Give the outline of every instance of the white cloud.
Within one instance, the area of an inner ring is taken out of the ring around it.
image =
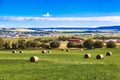
[[[20,17],[12,16],[2,16],[1,18],[0,16],[0,21],[39,21],[43,20],[54,21],[105,21],[116,22],[120,22],[120,16],[108,16],[94,17],[22,17],[18,16]],[[50,14],[48,13],[44,16],[50,16]]]
[[[51,13],[46,12],[48,13],[42,15],[42,16],[47,17],[53,16],[49,14]]]

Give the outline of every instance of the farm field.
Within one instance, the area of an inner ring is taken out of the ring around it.
[[[58,50],[51,50],[51,53],[42,54],[41,51],[42,50],[23,50],[23,52],[21,55],[18,51],[20,50],[15,50],[18,52],[13,54],[12,51],[13,50],[0,50],[0,80],[119,80],[120,78],[120,49],[118,48],[114,49],[98,49],[79,51],[81,50],[70,50],[69,52]],[[40,61],[34,63],[29,61],[29,60],[31,56],[38,56],[40,59]],[[96,59],[96,55],[98,54],[102,54],[104,55],[104,59],[98,60]],[[89,59],[85,59],[84,56],[85,53],[89,53],[93,56]],[[110,51],[114,54],[111,56],[105,56],[105,53],[109,51]]]

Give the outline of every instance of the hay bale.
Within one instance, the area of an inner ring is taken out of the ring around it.
[[[19,51],[19,53],[23,53],[23,51]]]
[[[67,49],[65,50],[68,52],[71,50]]]
[[[111,56],[112,54],[112,52],[108,52],[107,51],[106,56]]]
[[[81,51],[83,51],[82,47],[80,50]]]
[[[51,51],[48,51],[48,53],[51,53]]]
[[[14,51],[13,49],[12,53],[16,53],[15,49]]]
[[[96,59],[103,59],[105,57],[101,54],[98,54],[96,57]]]
[[[91,58],[91,54],[86,54],[85,53],[84,58]]]
[[[66,49],[61,49],[61,51],[64,51]]]
[[[46,53],[46,50],[42,50],[42,53]]]
[[[30,62],[38,62],[39,61],[39,57],[35,56],[31,56],[33,57],[30,57]]]

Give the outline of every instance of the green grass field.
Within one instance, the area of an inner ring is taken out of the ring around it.
[[[80,50],[72,50],[69,52],[58,50],[51,50],[51,53],[43,54],[42,54],[40,50],[24,50],[24,53],[22,54],[18,53],[19,49],[14,55],[11,50],[0,50],[0,80],[120,80],[120,49],[95,49],[93,50],[85,50],[81,52]],[[99,54],[103,54],[104,56],[107,51],[110,51],[114,54],[111,56],[105,56],[104,59],[98,60],[96,59],[96,55]],[[38,56],[40,59],[40,61],[35,63],[29,61],[29,58],[32,56]],[[84,57],[83,57],[85,53],[91,53],[92,57],[89,59],[84,59]]]

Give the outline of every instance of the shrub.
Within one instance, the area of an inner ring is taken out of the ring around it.
[[[89,40],[84,41],[83,46],[84,44],[84,47],[88,49],[92,49],[93,47],[93,41],[91,39],[87,39]]]
[[[43,49],[49,49],[50,48],[49,44],[45,43],[42,43],[41,46]]]
[[[74,42],[68,42],[67,45],[68,48],[70,48],[74,47]]]
[[[108,43],[107,41],[106,47],[109,48],[115,48],[116,46],[115,42],[111,41],[109,41]]]
[[[69,42],[67,44],[68,49],[69,48],[83,48],[83,45],[81,43]]]
[[[102,48],[103,46],[103,42],[101,41],[97,41],[93,43],[94,48]]]
[[[56,41],[54,41],[50,43],[50,47],[53,48],[58,48],[60,46],[60,42]]]

